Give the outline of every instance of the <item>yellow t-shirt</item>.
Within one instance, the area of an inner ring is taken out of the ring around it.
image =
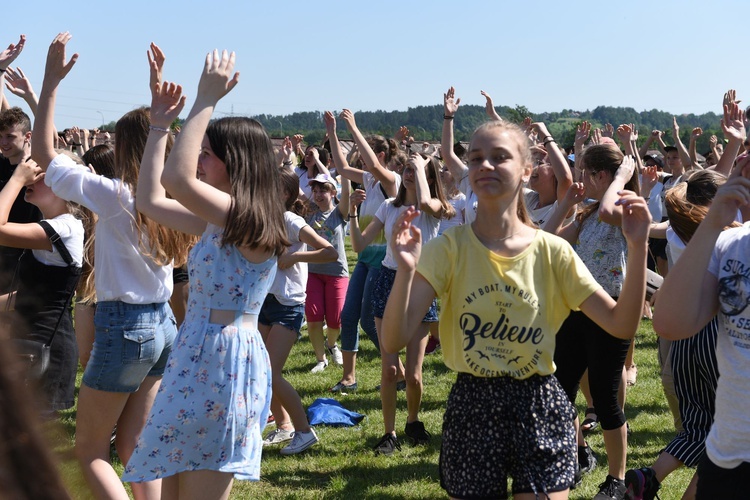
[[[431,285],[442,302],[439,328],[441,347],[446,365],[453,370],[481,377],[509,376],[520,380],[536,374],[547,375],[554,373],[555,335],[571,310],[577,310],[582,302],[601,287],[596,281],[569,244],[561,238],[539,230],[528,248],[515,257],[502,257],[490,251],[476,238],[470,224],[449,229],[443,235],[428,242],[423,249],[417,270]]]

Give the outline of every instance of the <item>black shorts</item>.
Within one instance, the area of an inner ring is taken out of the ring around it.
[[[448,398],[443,424],[443,438],[439,464],[441,485],[451,497],[464,499],[473,498],[507,498],[508,476],[513,480],[512,490],[514,495],[521,493],[549,493],[566,490],[573,484],[577,453],[576,438],[573,424],[576,414],[565,393],[554,376],[535,376],[521,380],[508,377],[482,378],[460,372]]]
[[[747,485],[744,480],[750,475],[750,462],[744,462],[733,469],[726,469],[714,464],[705,453],[697,469],[698,476],[697,491],[696,498],[701,499],[710,499],[739,500],[748,498]]]
[[[395,278],[396,270],[391,269],[383,266],[375,282],[373,289],[372,296],[373,316],[377,318],[382,318]],[[437,307],[437,302],[434,298],[422,322],[438,322]]]

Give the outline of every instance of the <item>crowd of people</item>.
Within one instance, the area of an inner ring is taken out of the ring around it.
[[[50,44],[39,97],[21,69],[10,67],[23,51],[25,36],[0,53],[0,287],[7,362],[0,368],[0,400],[3,404],[0,468],[17,498],[66,497],[30,413],[49,420],[77,403],[75,454],[88,487],[96,498],[127,498],[126,481],[135,498],[229,498],[234,479],[259,480],[262,451],[279,444],[282,456],[302,453],[319,442],[296,389],[285,377],[284,366],[306,323],[316,374],[328,369],[329,359],[343,371],[332,394],[357,391],[356,364],[361,328],[380,352],[383,433],[373,452],[389,456],[402,450],[396,424],[397,392],[405,389],[407,417],[403,435],[418,447],[441,435],[440,484],[451,498],[506,498],[509,487],[515,499],[564,499],[598,463],[585,435],[600,425],[609,470],[594,499],[654,499],[664,478],[681,465],[698,468],[683,498],[745,498],[742,477],[750,468],[750,422],[744,410],[750,354],[750,260],[750,170],[745,112],[731,89],[723,96],[722,142],[712,137],[710,152],[696,154],[696,128],[686,149],[675,118],[671,147],[657,130],[640,144],[635,124],[596,128],[581,122],[570,149],[558,144],[544,123],[503,121],[486,91],[488,121],[475,130],[466,148],[454,142],[453,123],[460,118],[460,100],[452,86],[445,94],[441,145],[416,144],[405,126],[392,138],[362,133],[351,110],[324,113],[325,142],[305,145],[303,136],[286,137],[277,149],[258,121],[242,117],[212,118],[216,104],[239,83],[233,51],[206,55],[193,106],[178,131],[173,126],[187,103],[181,85],[165,77],[165,53],[153,43],[148,52],[150,103],[118,119],[114,136],[77,128],[58,133],[54,124],[57,92],[79,56],[66,54],[71,34],[59,33]],[[648,468],[627,468],[626,387],[635,383],[633,340],[641,320],[653,313],[665,396],[675,422],[675,436]],[[447,399],[442,429],[427,429],[420,419],[423,358],[437,347],[457,379]],[[24,465],[20,451],[36,452],[48,480],[27,485],[6,472]],[[342,120],[355,145],[348,153],[341,146],[336,121]],[[4,97],[3,87],[29,104],[34,120]],[[34,387],[39,393],[32,408],[26,408],[19,387]],[[574,406],[579,389],[587,400],[586,418],[581,424]],[[662,287],[646,301],[647,284],[657,273],[664,278]],[[121,478],[110,463],[111,440],[125,468]],[[350,276],[345,248],[347,237],[358,257]],[[80,363],[84,373],[76,402],[75,382]]]

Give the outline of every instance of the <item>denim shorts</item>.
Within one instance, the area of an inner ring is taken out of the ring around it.
[[[176,322],[168,303],[142,304],[130,304],[118,301],[103,301],[97,303],[94,319],[95,329],[95,339],[93,349],[83,377],[83,383],[94,389],[111,392],[136,392],[146,376],[162,376],[177,332]]]
[[[373,313],[374,317],[378,318],[382,318],[384,313],[389,296],[395,279],[396,272],[397,271],[383,266],[379,275],[375,283],[372,295]],[[438,321],[437,306],[437,302],[434,298],[427,312],[421,322],[431,323]]]
[[[303,303],[291,306],[281,304],[273,294],[268,294],[262,306],[258,319],[259,324],[270,325],[278,324],[299,334],[304,318],[304,312],[305,304]]]

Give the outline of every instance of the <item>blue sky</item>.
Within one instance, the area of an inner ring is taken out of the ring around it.
[[[280,114],[323,109],[390,110],[441,103],[443,92],[452,84],[465,104],[484,104],[480,89],[491,93],[497,105],[526,105],[532,112],[592,109],[598,105],[629,106],[639,111],[656,108],[676,114],[719,111],[723,92],[734,87],[739,98],[750,105],[750,67],[743,57],[747,51],[746,2],[737,0],[596,2],[539,0],[535,1],[338,1],[230,2],[225,0],[168,2],[134,0],[96,3],[8,2],[2,7],[3,28],[0,43],[6,45],[27,34],[26,48],[17,61],[39,93],[47,47],[58,31],[71,31],[70,51],[80,53],[79,61],[59,90],[56,125],[60,128],[76,125],[90,127],[114,120],[135,107],[148,103],[146,49],[153,40],[167,53],[165,78],[184,85],[190,107],[206,53],[214,48],[235,50],[240,84],[218,104],[217,114]],[[12,104],[22,104],[19,99],[5,91]]]

